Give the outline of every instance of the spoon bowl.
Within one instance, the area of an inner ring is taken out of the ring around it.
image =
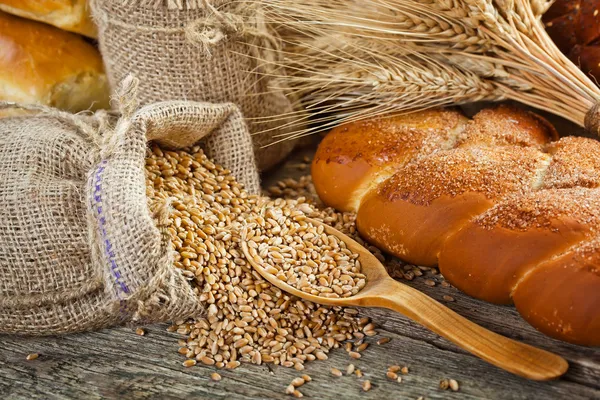
[[[556,378],[567,372],[568,364],[562,357],[546,351],[505,337],[490,331],[466,319],[425,294],[390,277],[382,263],[364,247],[349,237],[330,226],[307,217],[307,221],[316,226],[322,226],[327,234],[335,236],[346,244],[347,248],[358,255],[361,266],[361,271],[366,277],[366,285],[355,295],[343,298],[332,298],[313,295],[302,291],[286,283],[267,271],[250,256],[247,244],[243,241],[241,244],[244,255],[253,268],[265,279],[285,292],[318,304],[338,306],[380,307],[396,311],[445,338],[467,351],[496,366],[517,375],[534,380],[547,380]]]

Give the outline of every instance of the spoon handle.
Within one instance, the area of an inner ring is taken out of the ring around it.
[[[490,331],[468,320],[416,289],[393,280],[389,279],[377,295],[361,299],[361,305],[387,308],[398,312],[417,322],[469,352],[496,366],[525,378],[536,380],[547,380],[559,377],[567,371],[568,365],[567,361],[559,356],[541,349],[510,339]]]

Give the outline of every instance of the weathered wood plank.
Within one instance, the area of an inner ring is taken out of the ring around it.
[[[286,398],[282,391],[292,378],[301,374],[293,369],[260,367],[247,365],[233,371],[222,370],[223,380],[216,384],[209,379],[212,368],[200,366],[187,369],[181,366],[184,357],[176,353],[176,335],[167,333],[164,326],[152,326],[145,337],[136,336],[130,329],[122,328],[56,338],[33,338],[5,337],[0,355],[0,397],[5,398],[112,398],[116,397],[143,398],[158,396],[166,398],[192,396],[202,398]],[[579,356],[569,359],[573,366],[567,377],[554,382],[531,382],[501,371],[461,351],[451,344],[396,314],[383,310],[369,310],[365,313],[381,323],[380,333],[393,339],[388,344],[380,346],[373,344],[364,352],[361,360],[352,360],[342,348],[333,352],[328,361],[307,363],[306,371],[314,380],[302,388],[304,395],[319,398],[335,398],[339,393],[350,399],[399,397],[404,398],[492,398],[505,399],[548,398],[594,398],[600,396],[597,381],[600,369],[597,350],[572,347],[571,351]],[[335,378],[328,371],[333,366],[343,370],[351,361],[373,382],[373,391],[363,394],[355,376]],[[397,363],[409,366],[410,372],[401,384],[389,381],[384,377],[387,366]],[[450,376],[461,383],[460,393],[443,392],[436,388],[439,380]],[[37,350],[42,354],[37,361],[25,361],[26,354]],[[583,368],[588,368],[588,378],[579,376]],[[492,314],[484,314],[484,321]]]
[[[428,287],[421,278],[407,283],[440,300],[447,293],[457,300],[446,304],[462,315],[496,332],[558,353],[567,358],[571,366],[565,378],[550,382],[531,382],[502,371],[472,356],[443,339],[397,314],[384,310],[364,310],[363,314],[372,317],[379,327],[380,336],[368,339],[372,343],[359,360],[352,360],[343,349],[334,350],[327,361],[306,363],[306,372],[314,379],[300,389],[306,397],[321,399],[416,399],[420,396],[430,399],[600,399],[600,350],[570,345],[545,337],[523,321],[513,307],[496,306],[467,297],[454,288]],[[12,399],[125,398],[147,399],[151,398],[270,399],[287,399],[283,389],[301,372],[279,367],[245,365],[235,370],[221,370],[222,382],[212,382],[209,376],[215,369],[203,366],[184,368],[181,364],[184,358],[177,353],[177,335],[165,331],[166,324],[147,327],[148,335],[140,337],[127,327],[61,337],[31,338],[4,336],[0,338],[0,398]],[[333,377],[329,371],[332,366],[344,370],[351,361],[373,382],[373,389],[365,394],[360,387],[361,380],[354,376]],[[264,180],[266,185],[285,176],[298,176],[301,172],[294,165],[313,150],[305,149]],[[386,367],[393,364],[408,365],[410,370],[401,383],[389,381],[385,376]],[[460,391],[456,393],[437,389],[441,378],[454,378],[460,382]],[[393,341],[379,347],[374,341],[381,336],[391,337]],[[40,359],[26,362],[26,354],[39,351]]]

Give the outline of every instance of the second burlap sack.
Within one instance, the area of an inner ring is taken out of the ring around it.
[[[285,157],[293,149],[294,141],[284,141],[268,147],[263,147],[281,139],[278,135],[299,128],[289,126],[293,109],[292,103],[286,95],[285,80],[273,77],[283,72],[265,70],[266,66],[258,65],[257,59],[274,59],[279,56],[277,40],[261,19],[261,1],[201,0],[91,0],[91,9],[99,30],[99,42],[110,83],[113,87],[131,72],[140,79],[139,98],[143,104],[168,100],[187,100],[213,102],[231,102],[239,106],[253,135],[254,151],[258,168],[262,171],[273,166]],[[221,155],[224,164],[233,165],[238,155],[230,150],[227,155]],[[216,151],[209,148],[215,156]]]

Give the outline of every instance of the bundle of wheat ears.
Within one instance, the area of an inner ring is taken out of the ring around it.
[[[589,77],[561,53],[544,30],[541,17],[553,1],[538,0],[270,0],[266,3],[266,20],[280,32],[282,43],[281,57],[276,60],[261,60],[270,65],[269,74],[276,74],[282,67],[287,73],[281,75],[294,89],[293,96],[301,99],[316,125],[308,130],[299,128],[305,115],[297,115],[298,129],[278,140],[284,140],[327,129],[335,124],[392,113],[409,112],[433,107],[482,101],[514,100],[562,116],[598,134],[600,125],[600,90]]]

